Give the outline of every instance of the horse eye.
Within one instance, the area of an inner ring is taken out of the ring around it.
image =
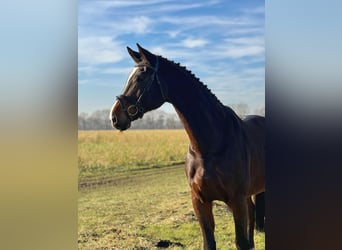
[[[146,66],[142,67],[139,67],[139,71],[142,72],[146,72],[147,70]]]

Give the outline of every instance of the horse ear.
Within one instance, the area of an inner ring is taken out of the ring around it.
[[[153,54],[147,50],[143,48],[138,44],[137,45],[138,49],[141,56],[141,59],[149,63],[151,66],[155,65],[156,59],[156,55]]]
[[[140,60],[142,60],[140,55],[139,52],[134,51],[130,48],[127,46],[127,50],[130,55],[135,62],[138,63],[142,61]]]

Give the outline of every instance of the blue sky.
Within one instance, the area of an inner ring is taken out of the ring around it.
[[[116,97],[120,93],[134,63],[127,52],[126,45],[136,50],[136,43],[153,52],[180,63],[188,68],[210,88],[224,104],[231,105],[242,103],[248,104],[251,112],[265,106],[264,53],[264,1],[251,0],[247,1],[223,1],[219,0],[199,1],[192,0],[178,1],[160,0],[138,1],[133,0],[101,1],[89,1],[79,0],[78,53],[78,113],[85,112],[89,113],[101,109],[110,109]],[[172,106],[166,104],[161,108],[168,112],[172,111]]]

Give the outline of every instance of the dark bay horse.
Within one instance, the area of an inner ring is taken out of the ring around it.
[[[216,244],[214,236],[214,221],[212,206],[214,200],[219,200],[225,202],[233,213],[235,228],[235,240],[237,249],[254,249],[254,230],[255,218],[254,205],[251,197],[265,191],[265,151],[264,118],[259,116],[249,116],[242,120],[237,116],[231,108],[224,106],[208,88],[186,68],[164,58],[153,54],[137,44],[139,52],[134,51],[127,46],[128,52],[136,64],[126,83],[122,94],[118,96],[110,112],[110,118],[114,127],[122,131],[128,129],[133,121],[143,116],[146,112],[158,108],[165,102],[172,103],[182,122],[190,140],[185,167],[186,174],[191,190],[193,207],[202,231],[204,242],[204,249],[216,249]]]

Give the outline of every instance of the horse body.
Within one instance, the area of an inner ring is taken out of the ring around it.
[[[142,116],[144,114],[126,112],[130,110],[139,110],[143,105],[146,111],[157,108],[166,101],[173,105],[181,120],[188,135],[190,143],[186,158],[185,170],[191,190],[193,207],[202,229],[205,249],[216,249],[214,234],[215,225],[212,210],[212,201],[217,200],[225,202],[233,212],[236,236],[236,244],[238,249],[250,249],[254,248],[253,234],[255,218],[251,196],[265,191],[264,176],[265,157],[264,118],[257,116],[251,116],[242,121],[229,107],[224,106],[208,88],[204,85],[190,72],[184,68],[164,58],[158,57],[138,46],[139,52],[128,50],[133,59],[144,67],[148,66],[152,68],[150,80],[145,80],[145,89],[136,91],[136,87],[130,86],[129,79],[124,94],[119,97],[120,102],[114,104],[110,116],[116,128],[123,130],[129,127],[130,121]],[[152,93],[150,98],[141,99],[147,86]],[[132,105],[127,98],[132,96],[136,99],[138,104]],[[152,85],[156,75],[157,84]],[[140,106],[135,109],[131,106]],[[123,107],[130,104],[128,108]],[[159,93],[158,97],[155,92]]]
[[[243,138],[234,138],[236,147],[232,148],[224,148],[219,151],[208,154],[203,154],[199,151],[195,151],[190,145],[187,155],[186,162],[186,172],[190,186],[196,185],[199,186],[198,190],[210,190],[208,196],[202,191],[196,195],[200,197],[203,196],[203,200],[220,200],[228,203],[238,195],[251,196],[263,192],[265,188],[264,183],[265,174],[264,173],[264,158],[258,147],[254,147],[253,143],[249,142],[249,136],[240,136]],[[201,188],[201,185],[211,186],[209,188]]]
[[[215,225],[212,210],[212,201],[217,200],[225,202],[233,212],[235,224],[237,246],[241,249],[250,249],[254,248],[253,232],[255,220],[253,212],[254,208],[250,197],[265,190],[264,179],[264,152],[259,145],[264,143],[264,138],[261,136],[264,129],[264,121],[262,117],[247,118],[244,122],[235,117],[233,120],[229,120],[225,123],[228,125],[226,130],[221,133],[221,143],[206,144],[202,141],[193,140],[194,137],[190,135],[190,144],[186,159],[185,170],[191,190],[193,206],[202,229],[205,249],[215,249],[216,245],[214,237],[214,229]],[[193,145],[205,145],[209,148],[202,151],[200,146],[195,149]],[[255,139],[261,139],[259,144],[255,145]],[[200,129],[208,129],[208,127],[204,127]]]

